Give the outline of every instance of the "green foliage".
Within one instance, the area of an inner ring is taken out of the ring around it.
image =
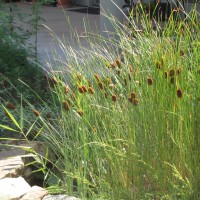
[[[200,35],[199,13],[194,10],[180,21],[174,21],[173,17],[161,27],[159,23],[152,24],[146,15],[137,16],[132,26],[117,26],[116,19],[111,19],[116,29],[117,40],[113,37],[108,39],[99,37],[94,39],[88,33],[87,38],[91,48],[86,48],[80,45],[78,53],[70,47],[66,46],[55,36],[59,44],[66,53],[66,60],[56,61],[51,65],[55,66],[58,61],[59,71],[53,71],[49,80],[51,84],[52,97],[47,104],[43,101],[37,109],[29,104],[33,122],[29,121],[23,113],[18,120],[23,119],[28,122],[28,131],[24,132],[20,125],[20,130],[26,139],[31,130],[36,129],[35,137],[44,143],[49,153],[46,157],[51,166],[45,177],[46,184],[51,192],[64,191],[68,194],[76,195],[84,199],[139,199],[188,200],[199,199],[200,190],[199,183],[200,172],[199,168],[200,162],[199,156],[200,150],[199,140],[200,120],[200,103],[199,99],[200,89],[199,81],[200,75],[200,57],[199,53],[200,47],[199,39]],[[1,124],[1,128],[11,131],[15,128]],[[18,127],[20,123],[8,114],[11,121]]]

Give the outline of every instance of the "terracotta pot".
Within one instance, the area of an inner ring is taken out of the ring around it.
[[[71,7],[72,5],[71,0],[57,0],[57,5],[59,8],[59,6],[67,8],[65,7]]]

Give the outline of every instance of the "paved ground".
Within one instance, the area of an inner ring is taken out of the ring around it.
[[[67,11],[70,9],[75,9],[73,8],[67,8],[63,9],[59,7],[47,6],[42,6],[41,11],[41,16],[44,20],[42,23],[46,26],[50,28],[57,36],[58,37],[64,41],[65,41],[66,45],[70,45],[74,46],[75,49],[78,49],[78,45],[76,41],[74,43],[71,37],[71,29],[67,19],[69,18],[70,19],[70,23],[73,28],[80,37],[85,32],[84,23],[85,20],[88,23],[90,28],[89,28],[91,32],[97,33],[99,31],[100,21],[100,15],[91,14],[87,14]],[[48,57],[52,58],[51,53],[52,46],[57,49],[56,50],[62,57],[63,53],[56,43],[54,36],[53,38],[49,30],[43,26],[39,29],[38,34],[38,52],[40,60],[46,60]],[[31,9],[31,4],[29,3],[25,3],[21,2],[16,4],[21,8],[24,12],[29,13]],[[83,39],[81,38],[80,40],[82,45],[86,46],[87,42]],[[32,39],[32,43],[34,41],[33,37]],[[46,63],[43,61],[44,65]]]

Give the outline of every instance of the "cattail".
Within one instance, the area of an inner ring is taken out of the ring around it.
[[[117,75],[120,76],[121,72],[120,70],[117,70]]]
[[[147,82],[148,80],[148,85],[152,85],[153,83],[153,81],[151,77],[148,77]]]
[[[133,69],[131,65],[130,64],[129,69],[130,74],[134,73],[133,72]]]
[[[114,93],[114,95],[112,95],[112,101],[115,102],[117,101],[117,97]]]
[[[89,80],[87,80],[88,86],[91,87],[91,81]]]
[[[71,110],[70,109],[70,106],[68,102],[66,101],[64,101],[63,104],[63,108],[67,111]]]
[[[40,112],[37,110],[33,110],[34,115],[37,117],[41,116],[40,115]]]
[[[168,72],[166,71],[165,70],[164,75],[165,79],[169,78],[168,77]]]
[[[177,75],[180,75],[181,73],[181,68],[178,68],[176,71]]]
[[[179,90],[178,88],[177,93],[178,98],[182,98],[183,94],[182,90],[180,88]]]
[[[136,107],[139,103],[138,99],[134,99],[133,103]]]
[[[130,95],[131,99],[135,99],[136,98],[136,94],[133,92],[131,92],[131,97]]]
[[[116,68],[116,63],[110,63],[110,65],[113,69]]]
[[[101,81],[101,80],[98,74],[94,74],[95,79],[99,82]]]
[[[79,110],[78,112],[77,110],[78,115],[82,117],[83,115],[83,111]]]
[[[107,80],[107,83],[108,85],[111,84],[111,80],[108,76],[106,80]]]
[[[6,106],[8,109],[12,110],[16,109],[16,107],[13,103],[9,102],[8,103]]]
[[[94,131],[92,132],[97,132],[97,129],[94,125],[92,129]]]
[[[106,91],[104,94],[105,98],[108,98],[108,93]]]
[[[161,66],[160,62],[156,61],[156,68],[159,69],[161,68]]]
[[[94,94],[95,92],[93,88],[91,87],[89,87],[88,90],[90,94]]]
[[[99,82],[98,84],[100,88],[100,89],[104,90],[104,86],[103,82]]]
[[[81,94],[85,92],[84,91],[82,87],[80,86],[79,85],[78,89]]]
[[[54,85],[58,83],[56,79],[53,77],[51,79],[52,84]]]
[[[161,65],[163,68],[164,64],[164,59],[165,58],[161,57]]]
[[[116,60],[116,63],[119,69],[121,66],[121,62],[119,58]]]
[[[84,92],[87,92],[88,90],[86,86],[84,85],[81,86]]]
[[[184,56],[185,53],[184,52],[182,48],[180,51],[180,56]]]
[[[175,70],[173,69],[172,68],[169,72],[169,76],[172,77],[174,77],[175,74]]]

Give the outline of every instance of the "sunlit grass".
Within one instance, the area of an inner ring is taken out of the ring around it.
[[[183,19],[179,21],[170,18],[162,29],[158,23],[153,26],[146,15],[139,16],[142,23],[138,32],[138,26],[117,26],[117,22],[112,19],[116,29],[117,38],[104,39],[97,35],[87,33],[86,38],[90,43],[89,49],[80,45],[80,51],[76,51],[72,48],[67,46],[60,40],[57,40],[66,56],[66,60],[60,60],[48,64],[52,66],[49,81],[52,92],[52,100],[48,103],[42,102],[40,108],[31,107],[37,121],[31,126],[31,130],[37,125],[37,138],[42,141],[48,149],[49,157],[52,167],[45,180],[48,185],[57,185],[69,194],[77,195],[83,199],[173,199],[197,200],[200,196],[199,180],[200,174],[199,166],[200,162],[199,152],[200,114],[200,45],[199,41],[200,33],[199,13],[194,10]],[[12,115],[15,111],[7,111],[12,107],[10,103],[8,108],[3,107],[18,129],[22,132],[19,124]],[[56,63],[59,63],[59,70],[54,70]],[[8,127],[0,126],[11,131]]]

